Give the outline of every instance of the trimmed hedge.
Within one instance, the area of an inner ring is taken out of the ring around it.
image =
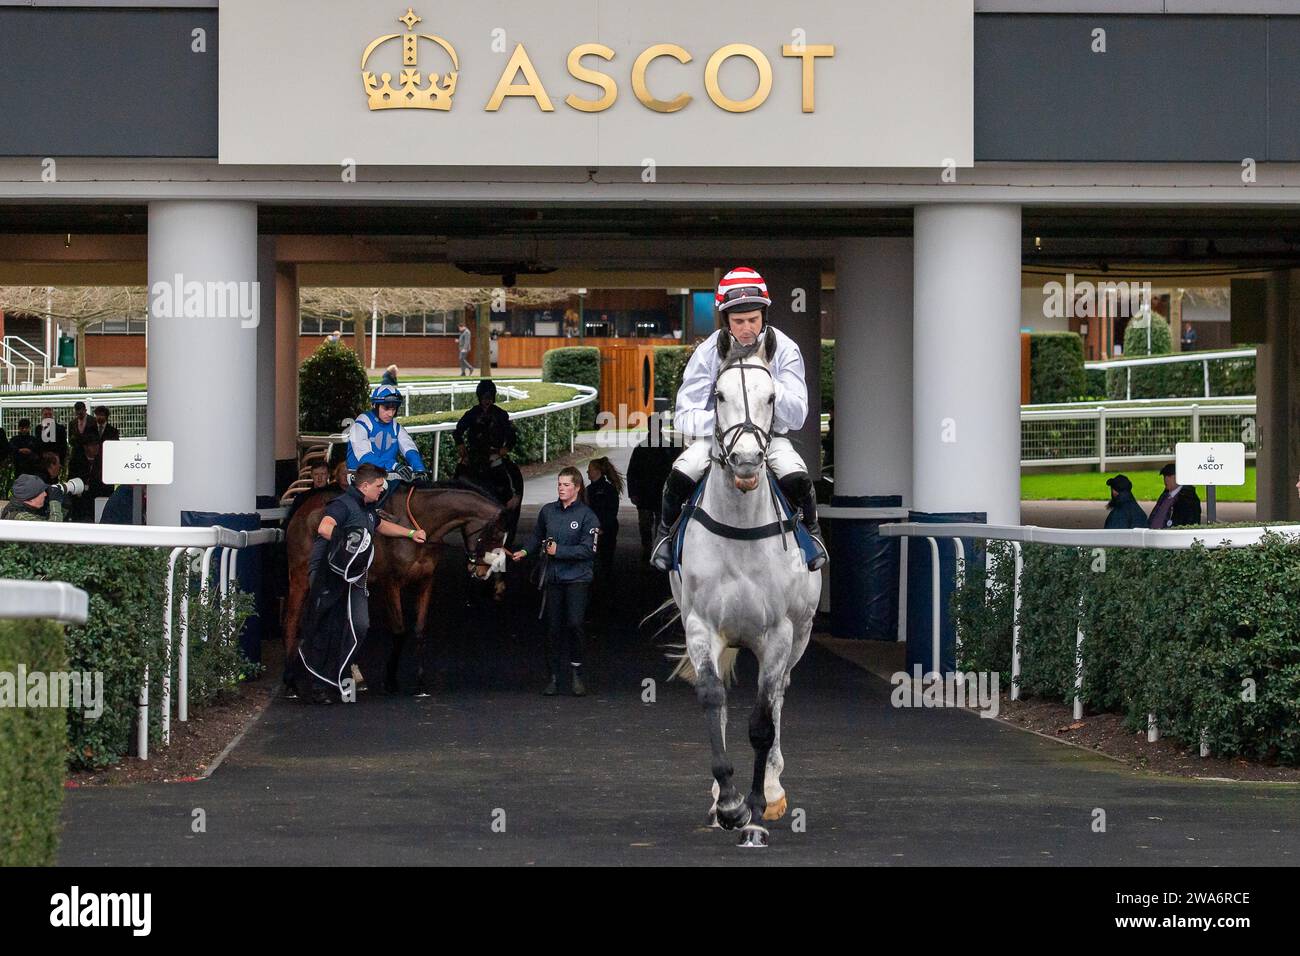
[[[822,339],[821,346],[819,383],[820,385],[820,408],[823,413],[831,412],[834,401],[835,341],[835,340]]]
[[[668,410],[674,409],[677,392],[680,387],[685,368],[694,350],[694,346],[659,346],[654,348],[654,393],[656,398],[667,398]]]
[[[591,346],[575,346],[552,349],[543,354],[542,376],[543,382],[556,383],[565,382],[600,389],[601,358],[599,349]],[[599,401],[582,406],[579,418],[579,426],[583,429],[594,429]]]
[[[1122,712],[1127,726],[1135,732],[1145,728],[1148,713],[1155,713],[1161,732],[1191,747],[1199,746],[1202,730],[1212,754],[1300,763],[1300,542],[1269,533],[1256,546],[1210,549],[1200,545],[1185,551],[1116,548],[1092,549],[1024,545],[1024,575],[1021,588],[1021,686],[1024,692],[1069,700],[1074,697],[1076,629],[1083,615],[1083,699],[1089,708]],[[986,603],[984,569],[970,561],[965,587],[952,602],[962,635],[961,668],[1010,673],[1014,561],[1009,546],[995,542],[990,549],[993,584]],[[1082,594],[1082,606],[1070,596]]]
[[[103,673],[103,714],[93,720],[80,711],[67,713],[69,763],[78,769],[113,765],[130,752],[143,667],[149,666],[152,687],[158,688],[165,660],[162,633],[167,549],[2,543],[0,547],[0,578],[63,581],[86,590],[90,598],[87,624],[67,627],[64,635],[69,670]],[[199,608],[197,599],[191,597],[190,657],[191,703],[203,704],[231,687],[250,667],[239,653],[236,636],[251,608],[251,595],[237,597],[227,612]],[[150,740],[161,742],[160,706],[150,707]],[[222,629],[209,631],[209,640],[200,640],[203,621],[225,621]],[[150,695],[155,703],[161,698],[155,693]]]
[[[1030,334],[1030,403],[1043,404],[1076,400],[1088,391],[1088,381],[1084,368],[1084,353],[1082,340],[1078,334],[1071,332],[1047,332]]]
[[[24,708],[0,706],[0,867],[54,865],[57,851],[67,748],[67,723],[64,712],[56,707]],[[16,676],[20,663],[29,673],[69,670],[61,625],[50,621],[0,621],[0,671]]]
[[[366,409],[370,390],[369,381],[362,363],[351,348],[343,344],[326,341],[304,360],[299,370],[299,431],[310,433],[336,431],[343,419],[355,417]]]

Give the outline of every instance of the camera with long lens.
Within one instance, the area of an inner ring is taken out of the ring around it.
[[[72,478],[62,482],[57,482],[49,485],[47,491],[48,497],[57,501],[61,501],[67,496],[78,496],[84,493],[86,486],[84,480],[79,478]]]

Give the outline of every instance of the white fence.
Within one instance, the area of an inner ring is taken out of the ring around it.
[[[1023,406],[1021,412],[1021,465],[1094,465],[1104,472],[1109,465],[1172,459],[1178,442],[1245,442],[1247,458],[1254,459],[1257,451],[1256,402],[1253,395],[1238,402],[1180,405],[1154,403],[1115,408],[1100,404],[1076,408]]]
[[[1202,367],[1203,397],[1211,397],[1210,362],[1218,361],[1255,363],[1257,349],[1253,348],[1195,352],[1099,361],[1085,363],[1085,368],[1101,370],[1124,369],[1126,373],[1126,399],[1132,399],[1132,369],[1141,367],[1174,364],[1200,363]]]
[[[188,672],[189,600],[191,577],[198,574],[201,595],[209,584],[214,554],[220,549],[216,600],[225,601],[236,578],[238,552],[245,548],[282,541],[281,530],[236,531],[218,526],[194,528],[81,524],[26,521],[0,521],[0,542],[169,548],[163,615],[163,639],[166,667],[161,679],[163,744],[170,743],[171,729],[173,634],[177,634],[177,719],[182,722],[188,721]],[[147,667],[142,675],[137,718],[137,749],[140,759],[148,759],[149,741],[150,676]],[[179,603],[175,600],[174,587],[176,565],[182,558],[184,573]],[[6,610],[0,616],[11,616]]]
[[[74,624],[84,624],[88,617],[88,596],[85,591],[63,582],[55,582],[0,579],[0,619],[45,619]]]
[[[1188,550],[1199,541],[1209,547],[1245,547],[1258,543],[1266,532],[1292,537],[1300,536],[1300,527],[1291,526],[1220,529],[1166,529],[1083,530],[967,523],[935,524],[912,522],[900,522],[880,526],[881,536],[903,538],[900,574],[900,596],[906,596],[907,539],[924,537],[931,549],[931,577],[932,659],[937,669],[941,664],[941,596],[938,540],[951,539],[955,550],[956,564],[956,589],[960,590],[964,581],[965,554],[961,538],[1010,542],[1014,554],[1011,699],[1018,700],[1021,665],[1020,624],[1023,563],[1021,545],[1028,543],[1084,548],[1135,548],[1169,550]],[[1074,720],[1082,719],[1083,649],[1084,635],[1081,623],[1076,633]],[[1159,736],[1156,714],[1148,714],[1148,742],[1155,742]],[[900,606],[900,641],[905,639],[906,618]],[[1208,748],[1203,739],[1200,751],[1202,757],[1208,756]],[[960,653],[960,631],[956,630],[956,650]]]
[[[85,401],[90,416],[96,407],[102,405],[110,409],[109,422],[119,429],[121,439],[143,439],[147,437],[147,393],[143,391],[116,391],[107,390],[95,392],[35,391],[0,396],[0,425],[11,438],[16,432],[18,419],[30,418],[33,434],[38,433],[40,410],[46,407],[52,408],[60,424],[66,424],[73,419],[73,408],[78,401]]]

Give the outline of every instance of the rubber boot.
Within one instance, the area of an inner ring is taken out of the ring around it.
[[[802,524],[812,537],[818,553],[807,563],[808,571],[817,571],[826,564],[829,555],[822,539],[817,517],[815,492],[809,475],[805,472],[795,472],[778,480],[779,487],[791,505],[799,510]]]
[[[664,486],[657,539],[650,556],[650,564],[658,570],[667,572],[671,569],[672,559],[672,539],[674,530],[684,505],[694,490],[697,483],[676,469],[671,469]]]
[[[557,680],[554,674],[549,677],[549,681],[541,693],[544,696],[556,696],[558,692]]]
[[[572,683],[571,688],[573,696],[578,697],[585,696],[586,692],[585,686],[581,678],[581,670],[580,666],[574,665],[572,668]]]

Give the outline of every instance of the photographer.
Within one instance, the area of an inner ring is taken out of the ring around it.
[[[22,474],[14,480],[10,501],[0,513],[0,520],[31,520],[36,521],[61,520],[61,506],[62,498],[65,493],[77,493],[67,486],[49,485],[36,474]]]
[[[562,646],[567,649],[572,672],[572,694],[583,697],[585,690],[581,675],[583,631],[600,527],[596,514],[583,501],[583,480],[577,468],[567,467],[560,471],[557,480],[557,500],[541,508],[529,546],[512,554],[513,560],[519,561],[531,553],[544,558],[542,583],[547,624],[546,646],[550,677],[543,695],[555,696],[562,665]]]

